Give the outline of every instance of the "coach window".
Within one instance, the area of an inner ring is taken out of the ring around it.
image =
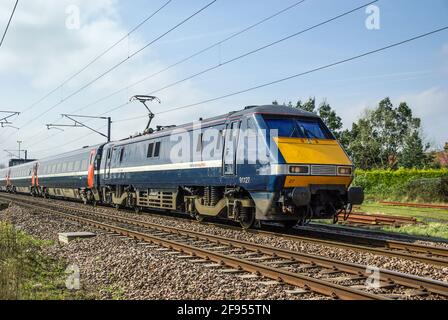
[[[196,152],[202,152],[204,146],[203,137],[203,133],[200,133],[198,137]]]
[[[155,145],[154,156],[154,158],[158,158],[160,155],[161,146],[161,142],[157,142]]]
[[[66,172],[67,170],[67,164],[65,161],[62,166],[62,172]]]
[[[67,171],[70,172],[74,171],[73,170],[73,162],[69,162],[68,165]]]
[[[74,170],[75,172],[80,171],[80,161],[75,161],[74,166]]]
[[[217,151],[221,150],[222,142],[222,141],[224,137],[224,131],[222,130],[220,130],[218,135],[216,149]]]
[[[151,143],[148,145],[147,158],[151,158],[153,157],[154,147],[154,143]]]
[[[125,148],[123,148],[125,147],[121,148],[120,153],[120,163],[123,162],[123,161],[125,157]]]

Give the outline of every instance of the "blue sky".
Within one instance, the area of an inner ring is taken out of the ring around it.
[[[100,142],[102,138],[82,129],[72,129],[64,132],[46,131],[44,124],[51,122],[64,122],[58,114],[71,112],[184,58],[292,4],[298,0],[263,1],[249,0],[221,0],[93,85],[27,126],[22,126],[65,97],[209,2],[200,0],[174,1],[125,41],[60,90],[14,120],[14,125],[23,128],[19,131],[11,128],[0,129],[0,150],[17,148],[16,140],[20,139],[33,157],[38,158]],[[448,81],[448,30],[418,41],[352,62],[286,82],[200,106],[196,108],[164,114],[156,118],[157,124],[177,124],[238,109],[246,105],[267,104],[276,99],[285,102],[316,96],[318,101],[326,99],[343,119],[345,126],[349,126],[369,107],[373,107],[387,95],[396,103],[407,101],[416,115],[422,117],[425,138],[438,148],[448,141],[447,121]],[[97,0],[55,1],[46,0],[22,1],[19,5],[4,45],[0,49],[0,84],[2,101],[0,108],[22,110],[53,89],[126,33],[167,0],[131,1]],[[383,0],[375,4],[380,10],[380,30],[368,30],[365,25],[368,15],[362,10],[260,52],[158,93],[164,103],[153,106],[155,112],[205,100],[305,71],[448,25],[448,1]],[[148,93],[171,83],[369,2],[356,0],[307,0],[302,4],[212,50],[143,83],[86,109],[83,114],[97,115],[126,102],[132,95]],[[112,135],[118,139],[144,129],[146,122],[144,109],[139,104],[130,104],[111,114],[114,121],[141,115],[141,119],[125,122],[115,122]],[[81,21],[79,30],[66,29],[67,5],[78,5]],[[0,26],[5,25],[14,0],[0,0]],[[102,129],[103,123],[94,121],[91,126]],[[7,155],[2,153],[0,162],[7,161]]]

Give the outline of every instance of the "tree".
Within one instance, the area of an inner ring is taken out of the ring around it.
[[[343,126],[342,120],[325,100],[319,107],[318,110],[318,114],[331,131],[332,131],[338,140],[340,139],[342,134],[340,130],[344,127]]]
[[[295,107],[309,112],[316,113],[316,100],[313,96],[313,98],[310,97],[305,103],[301,103],[303,102],[300,100],[297,102]],[[291,105],[292,107],[292,102]]]
[[[425,152],[428,148],[428,146],[424,146],[421,138],[419,132],[415,131],[405,138],[405,142],[403,148],[399,162],[399,167],[410,168],[421,168],[425,166],[429,161],[429,159]]]
[[[351,130],[345,130],[342,134],[341,142],[358,168],[365,169],[378,166],[381,162],[380,154],[381,146],[377,139],[371,137],[375,134],[373,130],[372,123],[366,118],[362,118],[356,123],[354,123]]]
[[[401,166],[408,168],[425,166],[428,162],[425,152],[429,147],[429,145],[424,145],[421,135],[421,119],[413,117],[412,111],[408,105],[403,102],[396,109],[388,97],[379,102],[378,107],[372,110],[368,110],[365,115],[355,124],[353,124],[351,132],[344,132],[342,139],[347,145],[347,149],[358,167],[365,169],[377,168],[394,169]]]

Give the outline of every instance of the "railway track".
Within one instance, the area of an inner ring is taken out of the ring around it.
[[[245,230],[247,232],[259,235],[281,237],[288,240],[305,242],[327,246],[336,248],[352,250],[360,252],[367,252],[372,254],[400,258],[439,266],[448,267],[448,248],[423,245],[409,242],[389,240],[344,233],[310,229],[303,227],[298,230],[288,231],[271,228],[271,231],[257,229]],[[200,222],[203,224],[207,224],[237,231],[241,231],[241,227],[235,227],[228,224]],[[71,206],[68,206],[56,203],[52,203],[53,206],[57,206],[62,209],[67,209]],[[0,198],[5,196],[9,200],[16,200],[17,196],[13,197],[5,194],[0,194]],[[169,218],[165,215],[156,215],[160,217]],[[23,196],[19,196],[25,199],[29,199],[29,197]],[[194,220],[192,223],[200,223]],[[112,212],[116,209],[110,209]]]
[[[370,272],[365,266],[338,261],[331,259],[222,237],[178,228],[165,226],[110,214],[100,213],[87,209],[53,203],[43,203],[40,199],[26,198],[21,199],[9,199],[19,205],[49,213],[59,215],[67,219],[138,240],[159,245],[179,252],[186,259],[192,259],[193,262],[205,264],[209,267],[226,268],[225,272],[238,274],[244,272],[252,273],[249,277],[263,277],[271,279],[277,282],[302,288],[302,293],[310,291],[340,299],[375,299],[406,298],[420,296],[424,296],[432,298],[448,298],[448,283],[412,276],[386,270],[379,270],[376,289],[370,291],[365,280],[372,279]]]

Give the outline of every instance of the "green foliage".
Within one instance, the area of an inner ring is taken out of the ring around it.
[[[295,107],[306,111],[316,113],[317,115],[316,108],[316,101],[314,97],[312,99],[311,97],[304,103],[300,100],[296,103]],[[288,104],[292,107],[293,106],[291,102]]]
[[[52,258],[42,254],[42,249],[51,243],[39,240],[29,236],[22,232],[18,231],[11,225],[6,223],[0,222],[0,300],[41,300],[74,299],[85,298],[82,292],[69,292],[65,287],[65,281],[66,277],[65,272],[66,265]]]
[[[398,107],[394,107],[390,99],[386,98],[379,102],[377,107],[367,111],[357,122],[353,124],[351,129],[342,130],[343,126],[342,120],[325,100],[317,107],[315,98],[310,98],[304,102],[300,99],[295,105],[289,101],[288,106],[302,109],[319,115],[328,127],[344,147],[357,167],[364,170],[375,169],[422,168],[437,168],[442,166],[443,160],[438,154],[439,162],[435,161],[436,154],[431,156],[426,153],[430,146],[424,143],[421,132],[421,120],[413,116],[411,108],[404,102],[400,103]],[[278,105],[276,100],[273,104]]]
[[[319,115],[328,127],[335,135],[337,139],[341,139],[341,130],[343,126],[342,120],[325,100],[319,107],[318,109],[318,113]]]
[[[428,169],[424,170],[399,168],[398,170],[368,170],[370,171],[357,170],[354,185],[363,187],[368,199],[383,200],[414,201],[431,202],[448,202],[448,169]]]
[[[411,168],[423,168],[430,162],[425,152],[429,147],[429,145],[424,145],[421,135],[421,119],[413,117],[412,109],[404,102],[395,108],[389,98],[385,98],[379,103],[378,107],[372,110],[368,110],[365,115],[352,125],[352,130],[343,132],[343,139],[342,140],[357,166],[362,169],[380,168],[385,169],[397,169],[398,167]]]
[[[393,232],[406,234],[416,236],[429,237],[433,238],[448,239],[448,225],[445,223],[435,223],[431,222],[423,225],[408,225],[397,228],[391,226],[383,227],[382,231],[383,230],[387,232]]]

